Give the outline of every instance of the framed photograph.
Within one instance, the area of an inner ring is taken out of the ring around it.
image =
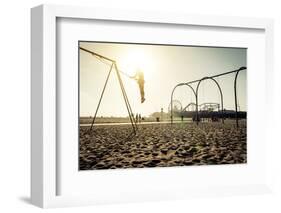
[[[270,91],[273,86],[269,81],[273,78],[272,67],[273,42],[272,38],[273,22],[269,19],[205,16],[182,14],[165,14],[140,11],[105,10],[98,8],[91,8],[42,5],[31,10],[32,72],[32,130],[31,195],[32,203],[41,207],[69,206],[153,200],[181,199],[190,197],[217,196],[251,194],[270,192],[270,168],[267,149],[270,145],[270,136],[266,130],[270,126],[268,117],[263,113],[272,102]]]

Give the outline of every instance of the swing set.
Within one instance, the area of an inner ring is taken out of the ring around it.
[[[223,98],[223,93],[221,88],[220,85],[216,79],[217,78],[221,76],[228,75],[234,73],[235,73],[234,84],[234,93],[235,111],[236,125],[237,129],[239,127],[238,116],[238,109],[237,90],[237,80],[238,74],[242,71],[248,69],[245,67],[240,67],[239,69],[227,72],[212,76],[207,76],[197,80],[177,84],[173,89],[171,95],[171,116],[170,114],[171,120],[171,124],[173,124],[173,96],[176,89],[177,88],[181,86],[186,86],[191,89],[191,90],[195,97],[196,103],[195,102],[196,110],[196,122],[198,126],[198,124],[200,120],[199,116],[198,107],[199,107],[198,100],[199,95],[198,92],[201,82],[207,80],[211,80],[215,83],[219,90],[220,94],[220,98],[221,104],[220,103],[222,115],[222,123],[224,123],[224,117]],[[192,85],[192,84],[193,84],[197,83],[196,88],[195,90]]]
[[[132,78],[128,74],[118,69],[117,62],[114,60],[94,52],[84,48],[80,47],[79,47],[81,51],[82,51],[86,52],[99,59],[107,61],[110,68],[107,75],[103,89],[94,115],[89,131],[91,131],[95,122],[96,118],[101,102],[111,74],[114,70],[116,74],[118,79],[118,80],[122,93],[123,98],[126,106],[133,132],[135,135],[138,128],[137,129],[137,124],[135,119],[133,115],[134,115],[124,86],[120,73],[124,74],[126,76]]]
[[[238,111],[237,88],[237,80],[238,74],[242,71],[248,69],[245,67],[240,67],[239,69],[227,72],[212,76],[207,76],[203,78],[196,80],[177,84],[173,89],[171,95],[171,100],[169,105],[171,116],[171,124],[173,124],[173,96],[176,89],[181,86],[186,86],[191,89],[192,92],[195,97],[196,101],[195,105],[196,109],[196,122],[198,126],[200,120],[199,116],[198,107],[199,107],[198,100],[199,95],[198,92],[201,82],[207,80],[211,80],[215,83],[219,90],[221,103],[220,103],[222,115],[222,123],[224,123],[224,118],[223,97],[223,93],[221,88],[216,78],[226,75],[230,74],[235,73],[234,84],[234,94],[236,121],[236,127],[239,128],[238,117]],[[90,132],[93,128],[99,108],[106,88],[110,77],[111,73],[115,71],[121,90],[122,94],[127,110],[130,121],[134,134],[136,134],[138,127],[126,92],[120,73],[130,78],[133,78],[127,74],[119,69],[116,61],[112,59],[89,50],[81,47],[79,47],[80,50],[86,52],[99,59],[103,62],[107,62],[106,64],[110,66],[105,82],[103,89],[101,93],[100,98],[89,130]],[[195,90],[191,84],[198,83]]]

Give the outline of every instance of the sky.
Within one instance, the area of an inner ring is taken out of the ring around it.
[[[122,71],[121,76],[127,95],[134,113],[139,113],[143,116],[148,116],[154,112],[160,112],[162,108],[167,113],[171,98],[171,94],[174,87],[179,83],[187,82],[222,73],[238,69],[243,66],[247,66],[247,49],[243,48],[232,48],[210,47],[158,45],[139,44],[104,43],[90,42],[79,42],[79,46],[112,59],[116,61],[118,68]],[[100,96],[108,73],[110,69],[110,63],[100,59],[80,49],[79,54],[80,106],[80,116],[93,116],[97,107]],[[122,117],[128,115],[127,111],[115,70],[114,69],[110,76],[97,116],[118,116]],[[231,74],[216,78],[222,89],[224,101],[224,108],[228,110],[235,110],[233,85],[235,74]],[[200,84],[198,100],[199,104],[209,102],[216,103],[220,103],[220,93],[214,82],[210,80],[206,80]],[[247,70],[240,72],[237,81],[237,85],[238,103],[240,110],[247,111]],[[185,86],[176,88],[174,95],[174,99],[179,101],[183,107],[191,102],[195,102],[195,98],[191,91],[188,87]],[[128,77],[134,75],[139,68],[143,72],[145,81],[144,88],[146,101],[142,104],[140,100],[140,94],[138,85],[136,81]],[[192,84],[193,88],[196,89],[196,84]]]

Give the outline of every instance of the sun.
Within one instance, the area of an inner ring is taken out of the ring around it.
[[[138,70],[142,71],[144,74],[145,78],[149,77],[151,73],[152,62],[150,58],[145,52],[145,51],[138,49],[134,49],[136,50],[131,50],[126,53],[120,60],[118,63],[122,71],[130,76],[134,76]]]

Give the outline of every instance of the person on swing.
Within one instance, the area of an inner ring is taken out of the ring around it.
[[[135,75],[130,78],[132,78],[137,81],[137,84],[138,82],[141,98],[141,102],[142,104],[145,100],[144,85],[145,81],[144,80],[144,76],[143,72],[139,69],[138,69]]]

